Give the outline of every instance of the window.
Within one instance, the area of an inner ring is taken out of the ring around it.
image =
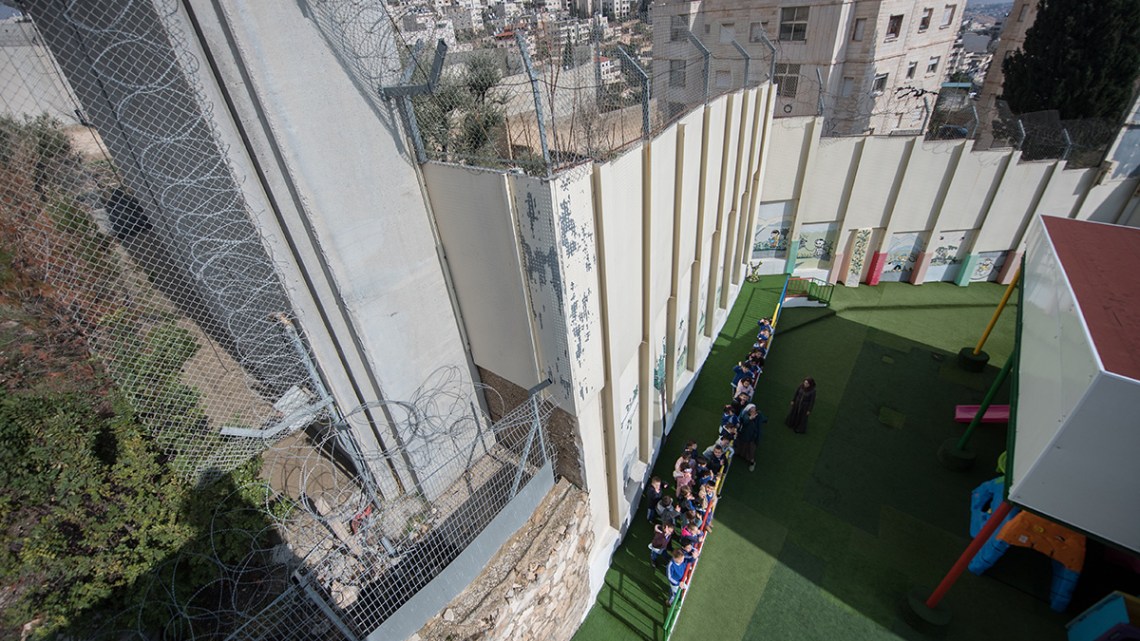
[[[918,62],[909,62],[906,74],[906,79],[910,80],[914,78],[916,73],[917,67]]]
[[[886,89],[888,77],[887,73],[875,75],[872,87],[872,93],[875,95],[881,95]]]
[[[901,32],[904,16],[901,14],[890,16],[888,23],[886,34],[886,40],[890,40],[898,38]]]
[[[756,22],[751,22],[749,28],[749,43],[756,43],[763,42],[765,38],[765,30],[764,28],[766,23]]]
[[[715,76],[715,86],[719,89],[728,89],[732,87],[732,78],[731,71],[725,70],[717,70]]]
[[[944,11],[940,28],[946,28],[951,26],[953,22],[956,9],[956,5],[946,5]]]
[[[720,43],[729,44],[735,40],[735,23],[723,23],[720,27],[719,38]]]
[[[669,83],[670,87],[678,87],[683,88],[686,84],[686,62],[683,60],[669,60]]]
[[[806,35],[809,12],[809,7],[805,6],[799,7],[786,7],[781,9],[779,40],[784,41],[806,41]]]
[[[867,19],[865,18],[856,18],[852,38],[853,41],[863,41],[865,30]]]
[[[927,74],[932,74],[936,73],[940,62],[940,56],[933,56],[929,58],[928,65],[926,71]]]
[[[778,96],[788,98],[795,98],[797,92],[800,69],[800,64],[779,63],[776,65],[775,78],[776,83],[778,86]]]
[[[1018,17],[1017,22],[1024,22],[1029,8],[1029,3],[1027,2],[1021,6]]]
[[[675,42],[686,40],[689,27],[688,16],[672,16],[670,24],[670,41]]]
[[[924,8],[922,14],[919,26],[919,32],[923,32],[929,29],[932,19],[934,8]]]
[[[844,77],[842,81],[841,90],[841,97],[849,97],[853,94],[854,81],[854,77]]]

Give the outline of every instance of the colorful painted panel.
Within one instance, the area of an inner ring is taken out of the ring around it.
[[[752,249],[752,260],[758,260],[772,258],[785,258],[788,246],[788,236],[792,223],[792,202],[777,202],[760,204],[758,210]]]
[[[797,274],[804,270],[828,270],[833,259],[837,234],[837,225],[833,223],[818,223],[801,226],[795,270]]]
[[[862,228],[854,231],[852,239],[852,246],[848,271],[844,284],[848,287],[858,287],[864,264],[868,255],[870,241],[872,234],[872,228]]]
[[[887,256],[880,282],[909,282],[919,255],[925,248],[924,234],[920,232],[904,232],[893,234],[888,245]]]
[[[969,279],[973,282],[996,281],[1005,262],[1006,258],[1008,252],[984,252],[979,255],[979,259]]]
[[[956,277],[962,261],[966,256],[968,244],[974,231],[949,231],[940,233],[937,238],[933,238],[930,244],[931,260],[924,280],[928,282],[939,281],[953,281]]]

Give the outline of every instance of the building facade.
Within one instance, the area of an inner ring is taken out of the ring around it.
[[[780,85],[777,116],[824,115],[829,134],[890,133],[897,130],[922,130],[943,77],[960,22],[962,3],[913,0],[860,0],[852,3],[833,0],[800,3],[734,0],[668,0],[653,5],[655,96],[668,96],[665,103],[690,104],[701,101],[704,83],[700,53],[687,34],[690,30],[711,52],[710,90],[753,84],[766,79],[775,48],[774,79]],[[737,45],[751,58],[746,79],[744,58]]]

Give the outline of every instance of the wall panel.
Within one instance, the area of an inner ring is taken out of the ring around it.
[[[790,200],[796,197],[795,188],[801,172],[802,158],[807,144],[810,128],[811,118],[805,117],[796,118],[778,118],[773,121],[771,129],[772,140],[769,155],[770,164],[766,171],[762,191],[765,202]]]
[[[860,157],[858,170],[847,209],[844,225],[848,230],[867,227],[886,227],[890,212],[887,207],[896,176],[905,168],[905,150],[910,141],[906,138],[898,137],[870,137],[865,140],[863,151]]]
[[[539,380],[535,360],[528,305],[518,251],[516,233],[509,206],[504,176],[500,173],[433,163],[423,165],[423,175],[441,239],[444,246],[475,362],[523,388],[529,388]]]
[[[642,339],[640,322],[641,308],[641,155],[638,150],[633,150],[601,167],[602,203],[607,281],[607,301],[610,326],[610,343],[615,363],[624,363],[635,358]]]
[[[954,229],[967,230],[976,229],[980,226],[986,204],[994,188],[1009,152],[966,152],[960,160],[944,204],[939,225],[939,229]]]
[[[972,253],[998,251],[1012,248],[1016,246],[1027,224],[1037,195],[1043,188],[1044,181],[1048,179],[1053,169],[1053,163],[1035,162],[1012,165],[1007,170],[974,246]]]
[[[855,154],[859,146],[863,142],[863,138],[826,138],[820,141],[812,177],[808,176],[803,189],[812,191],[810,211],[800,209],[798,217],[801,224],[837,221],[840,214],[839,210],[842,195],[850,175]]]
[[[674,188],[676,158],[676,123],[652,142],[651,172],[652,178],[651,263],[651,310],[663,309],[670,292],[672,261]]]

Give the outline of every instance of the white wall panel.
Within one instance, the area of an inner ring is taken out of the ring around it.
[[[938,193],[956,151],[962,143],[942,142],[918,142],[914,147],[907,171],[900,189],[891,223],[892,229],[900,232],[929,231],[935,223],[935,207]]]
[[[1055,254],[1043,231],[1043,224],[1037,219],[1033,224],[1026,254],[1026,272],[1024,276],[1023,322],[1019,371],[1019,391],[1015,446],[1013,488],[1045,450],[1087,389],[1099,368],[1087,333],[1083,330],[1074,299]]]
[[[1140,430],[1135,429],[1134,421],[1121,421],[1122,417],[1140,417],[1140,385],[1137,381],[1101,372],[1082,400],[1073,417],[1050,445],[1048,453],[1011,488],[1011,498],[1022,504],[1132,550],[1140,550],[1140,520],[1137,516],[1137,493],[1140,489],[1140,466],[1136,466],[1135,455],[1140,449]]]
[[[889,198],[896,175],[905,168],[904,158],[909,139],[900,137],[872,137],[866,139],[848,206],[844,226],[848,229],[871,227],[886,227],[890,212],[887,208]]]
[[[1075,218],[1097,222],[1115,223],[1127,201],[1140,183],[1140,179],[1131,179],[1123,181],[1094,186],[1090,191],[1079,212]]]
[[[637,148],[601,167],[602,200],[607,286],[607,312],[610,325],[610,344],[615,364],[624,363],[636,358],[638,347],[642,339],[640,321],[641,311],[641,154]]]
[[[529,319],[530,315],[518,252],[515,226],[511,218],[504,176],[500,173],[432,163],[423,166],[423,175],[448,261],[475,363],[527,389],[539,380]]]
[[[942,209],[939,225],[940,229],[971,230],[980,227],[984,213],[983,208],[994,186],[1005,160],[1009,156],[1008,152],[985,151],[964,153],[959,163]]]
[[[702,110],[697,110],[681,121],[686,125],[683,162],[683,185],[681,197],[681,204],[679,272],[686,272],[695,256],[697,243],[701,238],[701,230],[696,229],[701,146]],[[689,281],[687,277],[680,280],[681,288],[688,289]]]
[[[574,171],[561,173],[552,183],[557,225],[559,259],[563,270],[564,288],[563,310],[567,320],[567,339],[576,395],[579,403],[597,393],[604,384],[599,279],[592,197],[591,172]]]
[[[840,213],[841,197],[851,170],[854,156],[858,146],[863,142],[863,138],[826,138],[820,141],[815,161],[813,175],[807,177],[803,190],[811,192],[810,203],[810,211],[801,207],[797,215],[800,224],[837,221]]]
[[[651,190],[652,194],[651,225],[651,310],[663,309],[670,292],[672,259],[674,187],[675,181],[676,151],[676,123],[652,142],[651,174],[652,178]]]
[[[1062,217],[1069,217],[1080,195],[1091,183],[1095,178],[1097,170],[1092,169],[1066,170],[1055,172],[1038,206],[1038,214],[1047,215]]]
[[[553,385],[548,389],[557,403],[568,412],[576,415],[578,398],[575,388],[573,367],[568,344],[568,327],[566,309],[566,280],[560,253],[554,200],[550,183],[542,179],[523,175],[510,175],[514,202],[519,220],[518,239],[524,275],[530,297],[532,316],[539,344],[540,373],[551,378]]]
[[[1032,212],[1035,197],[1053,170],[1053,163],[1034,162],[1016,164],[1008,168],[983,224],[972,253],[1007,250],[1016,246]]]
[[[765,174],[762,192],[765,201],[784,201],[796,198],[795,188],[801,169],[802,156],[806,147],[812,119],[807,117],[778,118],[773,121],[771,129],[772,140],[769,155],[769,165]]]

